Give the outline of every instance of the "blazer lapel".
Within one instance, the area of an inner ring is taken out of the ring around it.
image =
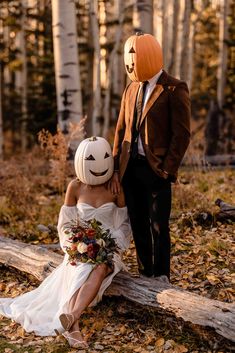
[[[156,84],[156,86],[153,91],[146,105],[142,114],[141,120],[140,123],[141,125],[146,116],[148,112],[152,106],[158,98],[160,95],[164,90],[163,86],[160,84]]]

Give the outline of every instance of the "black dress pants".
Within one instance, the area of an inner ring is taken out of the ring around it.
[[[170,245],[169,222],[171,207],[171,182],[156,175],[149,165],[146,159],[130,158],[128,165],[123,178],[123,186],[135,244],[136,247],[139,272],[147,276],[157,276],[166,275],[170,280]]]

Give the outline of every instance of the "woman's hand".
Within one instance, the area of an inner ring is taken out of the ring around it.
[[[78,199],[80,184],[79,180],[77,179],[73,179],[69,184],[67,188],[67,189],[65,197],[64,205],[69,206],[76,206]]]
[[[110,190],[113,193],[111,194],[117,195],[115,194],[120,194],[121,191],[121,187],[119,178],[119,174],[118,172],[114,172],[112,177],[109,182],[108,186]]]

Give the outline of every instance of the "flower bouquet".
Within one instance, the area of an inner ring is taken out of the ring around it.
[[[68,260],[70,264],[74,266],[78,264],[78,262],[96,264],[105,263],[109,265],[112,265],[113,254],[118,248],[114,238],[111,237],[110,229],[104,229],[101,223],[95,219],[92,219],[88,221],[80,220],[76,221],[72,221],[66,228],[65,232],[69,237],[67,241],[70,244],[65,246],[66,251],[69,256]]]

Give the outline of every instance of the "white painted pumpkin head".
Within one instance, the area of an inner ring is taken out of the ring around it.
[[[84,140],[80,143],[76,151],[74,162],[75,169],[77,177],[82,183],[90,185],[97,185],[102,184],[108,181],[112,177],[114,167],[114,163],[111,148],[109,143],[104,138],[100,137],[92,137]]]

